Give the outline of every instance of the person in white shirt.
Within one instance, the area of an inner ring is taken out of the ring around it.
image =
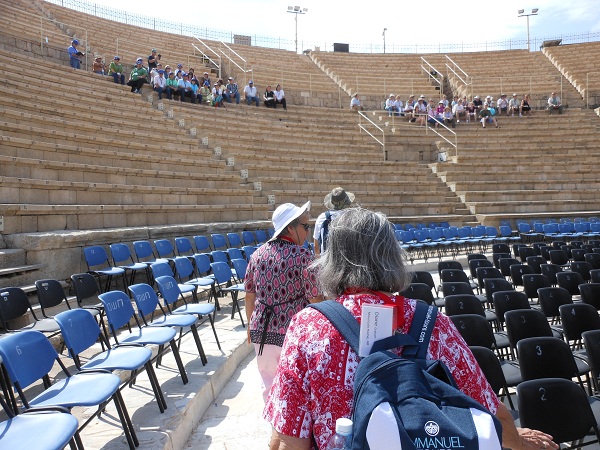
[[[395,106],[399,116],[404,116],[404,104],[400,98],[400,97],[398,94],[394,103]]]
[[[520,102],[516,93],[514,93],[512,98],[509,101],[508,107],[508,111],[509,111],[511,116],[515,116],[514,115],[519,113],[520,107]]]
[[[508,103],[506,94],[502,94],[500,98],[497,101],[497,112],[500,117],[503,111],[507,117],[508,115]]]
[[[552,92],[551,95],[548,100],[548,110],[550,115],[552,115],[556,110],[560,114],[562,114],[563,110],[563,108],[560,97],[557,96],[555,92]]]
[[[257,91],[256,86],[255,88],[252,80],[248,81],[248,85],[244,88],[244,92],[247,105],[250,105],[253,101],[256,105],[256,107],[259,107],[260,101],[259,97],[257,95]]]
[[[355,111],[360,111],[365,109],[362,106],[358,96],[358,93],[355,93],[352,98],[350,104],[350,109],[354,110]]]
[[[158,70],[157,74],[153,79],[153,84],[154,90],[158,93],[158,97],[160,101],[162,98],[163,91],[165,90],[166,86],[166,80],[164,76],[164,70],[160,69],[162,70]]]
[[[277,104],[281,104],[282,105],[284,110],[287,110],[287,108],[284,90],[282,89],[280,84],[277,84],[274,92],[275,102],[275,109]]]
[[[466,112],[465,107],[462,100],[458,99],[452,110],[453,113],[457,123],[459,123],[461,118],[466,119]]]
[[[385,110],[388,111],[388,115],[390,116],[394,115],[398,116],[398,111],[396,107],[396,98],[394,94],[390,94],[389,98],[386,100],[385,105]]]

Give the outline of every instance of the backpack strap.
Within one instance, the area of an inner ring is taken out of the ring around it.
[[[424,360],[426,354],[429,341],[437,313],[437,309],[434,305],[434,312],[428,313],[428,305],[422,302],[417,302],[417,311],[421,310],[418,316],[416,312],[411,326],[411,330],[417,330],[410,334],[396,333],[389,337],[374,342],[371,350],[371,354],[379,351],[391,349],[399,347],[404,347],[403,356],[414,358],[418,355],[422,355]],[[354,316],[341,304],[333,300],[328,300],[319,303],[311,304],[308,306],[316,309],[324,315],[340,333],[358,356],[359,344],[360,326]],[[419,323],[423,324],[428,316],[431,318],[427,324],[431,323],[429,331],[425,334],[424,349],[419,348],[423,345],[419,343],[421,331],[421,326],[415,328],[414,325]],[[423,305],[425,309],[419,308],[419,304]],[[418,319],[417,323],[414,319]]]
[[[402,357],[425,360],[427,353],[429,343],[437,317],[438,309],[435,305],[428,305],[422,301],[417,301],[414,315],[408,335],[412,337],[416,342],[417,346],[403,349]]]

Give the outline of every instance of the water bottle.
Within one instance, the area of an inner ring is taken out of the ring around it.
[[[345,418],[338,418],[336,421],[336,432],[330,439],[326,447],[326,450],[348,450],[351,448],[352,434],[352,430],[353,424],[352,420]]]

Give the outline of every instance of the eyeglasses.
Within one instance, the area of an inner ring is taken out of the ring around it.
[[[307,223],[299,223],[299,225],[301,225],[304,229],[305,231],[309,231],[310,227],[311,226]]]

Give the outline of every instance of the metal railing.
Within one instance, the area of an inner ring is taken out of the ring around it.
[[[387,154],[385,144],[385,131],[365,114],[363,111],[359,111],[359,121],[358,126],[360,130],[366,132],[370,136],[377,142],[382,146],[383,161],[387,161]],[[363,119],[365,120],[379,131],[382,135],[381,140],[368,130],[366,126],[363,123]]]
[[[452,156],[458,156],[458,141],[456,132],[449,128],[442,122],[437,122],[436,127],[431,126],[431,125],[426,119],[425,126],[426,134],[429,134],[429,131],[433,132],[447,143],[454,148],[455,154]],[[439,132],[436,128],[437,126],[441,126],[444,129],[451,134],[451,140],[447,138]]]
[[[447,63],[445,64],[447,69],[451,72],[467,87],[469,83],[469,77],[467,73],[456,63],[447,55],[445,55],[446,59],[450,61],[453,67],[452,67]],[[457,69],[463,74],[464,78],[459,75],[456,71],[455,69]]]
[[[585,98],[586,102],[586,108],[590,108],[590,75],[594,75],[595,81],[593,85],[599,90],[593,92],[596,94],[593,97],[596,99],[594,104],[591,106],[597,106],[599,101],[600,93],[600,72],[587,72],[586,75]]]
[[[435,81],[440,87],[440,93],[442,84],[440,80],[438,79],[439,71],[432,65],[428,62],[426,60],[424,57],[421,57],[422,62],[427,66],[427,68],[422,65],[424,64],[421,64],[421,68],[426,74],[429,78],[431,81],[431,79]],[[427,69],[429,68],[430,70]]]

